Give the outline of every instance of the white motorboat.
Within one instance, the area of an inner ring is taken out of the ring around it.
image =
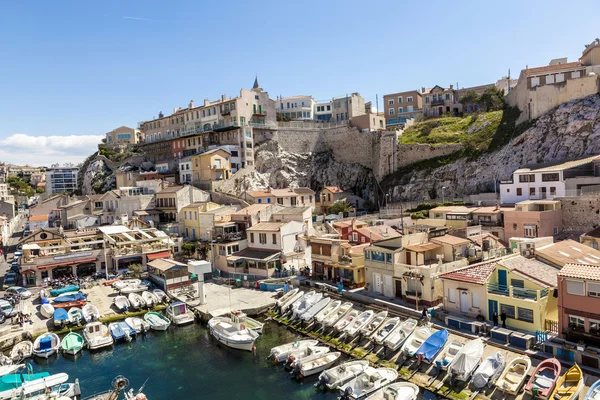
[[[358,310],[352,309],[341,318],[333,325],[333,328],[335,332],[342,332],[354,319],[358,317],[360,313]]]
[[[60,344],[60,339],[57,334],[51,333],[44,333],[35,339],[33,346],[33,354],[38,357],[44,358],[48,358],[57,352],[59,348]]]
[[[150,311],[144,315],[144,319],[150,326],[152,330],[162,331],[166,331],[169,327],[172,322],[162,314],[158,312]]]
[[[464,343],[457,340],[453,340],[444,347],[434,360],[433,364],[437,369],[442,371],[446,371],[456,356],[461,350],[464,346]]]
[[[340,352],[330,352],[323,354],[315,354],[305,358],[302,360],[296,363],[293,373],[297,378],[301,379],[321,372],[328,368],[332,365],[340,358],[341,354]]]
[[[339,300],[334,300],[336,301],[332,301],[325,307],[315,315],[315,322],[319,324],[321,324],[326,317],[332,313],[334,313],[339,309],[342,304],[343,303]]]
[[[280,298],[276,301],[276,305],[279,309],[280,308],[286,303],[290,301],[298,292],[300,292],[299,288],[295,288],[291,290],[290,290],[286,293]]]
[[[25,367],[25,364],[8,364],[10,365],[6,365],[0,366],[0,377],[11,374],[15,373],[19,370]]]
[[[341,398],[344,399],[358,399],[363,398],[371,394],[390,383],[396,380],[398,376],[398,372],[394,369],[390,368],[379,368],[367,367],[364,371],[344,385],[340,386]]]
[[[509,362],[497,381],[495,385],[500,390],[512,395],[517,395],[523,386],[528,375],[529,370],[531,367],[531,359],[527,356],[518,356]]]
[[[167,317],[171,320],[174,324],[179,326],[189,324],[194,322],[195,318],[194,314],[188,309],[186,304],[182,302],[174,302],[169,305],[166,310]]]
[[[144,291],[141,295],[141,296],[149,309],[153,307],[159,303],[158,299],[152,292],[148,291]]]
[[[366,310],[355,318],[345,327],[343,332],[347,334],[349,337],[353,337],[358,334],[361,329],[365,326],[374,318],[375,314],[373,310]]]
[[[292,306],[292,315],[291,319],[293,320],[298,318],[320,300],[321,300],[323,296],[322,293],[318,293],[314,291],[311,291],[304,295],[299,301],[295,302]]]
[[[131,307],[138,310],[143,308],[147,305],[146,304],[144,300],[140,294],[136,293],[131,293],[128,295],[128,299],[130,303]]]
[[[301,362],[305,359],[314,355],[319,355],[329,353],[330,349],[326,346],[311,346],[303,350],[291,352],[286,362],[286,367],[293,369],[296,365]]]
[[[141,318],[137,317],[129,317],[125,319],[125,321],[136,333],[141,333],[148,332],[150,329],[150,324],[145,321]]]
[[[107,326],[100,322],[89,322],[84,328],[83,335],[86,342],[90,350],[93,350],[105,347],[109,347],[113,345],[113,339]]]
[[[122,294],[127,295],[131,293],[141,293],[148,290],[148,286],[146,285],[141,284],[137,285],[134,285],[126,286],[118,290]]]
[[[433,333],[430,328],[424,326],[419,328],[418,328],[413,332],[411,336],[407,338],[401,349],[402,353],[408,358],[413,357],[415,353],[421,346]]]
[[[291,308],[294,303],[298,301],[306,294],[298,289],[294,289],[283,296],[285,297],[290,293],[293,295],[291,295],[284,300],[283,301],[283,297],[279,300],[278,306],[281,314],[285,313]]]
[[[317,313],[321,311],[324,308],[331,302],[331,298],[329,297],[324,297],[316,303],[310,308],[300,316],[301,320],[307,322],[313,319]]]
[[[68,310],[68,317],[69,323],[79,325],[83,319],[83,314],[82,309],[77,307],[73,307]]]
[[[55,310],[53,306],[51,304],[47,303],[43,304],[42,304],[40,308],[40,312],[44,318],[52,318],[54,314]]]
[[[168,297],[164,291],[160,289],[153,289],[152,292],[156,297],[160,303],[165,303],[168,301]]]
[[[10,354],[10,358],[14,361],[20,361],[27,358],[31,357],[33,354],[33,342],[27,340],[17,343],[12,349]]]
[[[366,400],[416,400],[419,393],[419,388],[417,385],[407,382],[396,382],[388,385],[379,390],[367,398]]]
[[[208,323],[210,331],[213,337],[223,344],[231,348],[249,351],[254,351],[254,341],[260,337],[258,333],[246,327],[245,320],[246,314],[239,311],[232,311],[228,322],[222,318],[212,318]]]
[[[352,310],[353,306],[352,302],[345,302],[335,311],[324,317],[321,323],[324,328],[328,328],[333,326],[347,314]]]
[[[391,333],[400,325],[401,321],[397,316],[386,321],[375,331],[371,337],[371,340],[377,344],[383,344],[384,341],[388,336]]]
[[[369,366],[369,362],[365,360],[353,360],[329,369],[320,374],[319,380],[315,385],[315,387],[327,387],[329,390],[333,390],[349,381],[364,371]]]
[[[417,320],[411,318],[399,323],[401,324],[384,339],[384,345],[392,351],[394,351],[403,346],[407,338],[411,336],[415,330],[418,324]]]
[[[130,303],[126,296],[120,295],[116,297],[115,296],[114,303],[115,307],[121,312],[126,312],[130,307]]]
[[[485,386],[489,387],[495,383],[500,374],[501,374],[505,364],[505,359],[503,353],[500,351],[497,352],[487,357],[480,365],[473,375],[471,382],[473,387],[477,390],[482,390]]]
[[[20,387],[10,389],[0,392],[0,400],[28,399],[37,400],[45,400],[49,399],[60,400],[65,400],[73,398],[81,392],[78,383],[67,383],[68,376],[65,372],[43,377],[29,381],[24,381]]]
[[[315,346],[319,343],[318,340],[299,340],[282,345],[278,346],[272,348],[270,354],[268,358],[272,358],[275,363],[279,362],[286,361],[288,357],[292,352],[305,349],[308,347]]]
[[[90,322],[97,321],[100,317],[100,313],[97,307],[90,303],[85,304],[82,309],[83,318],[84,318],[86,322]]]
[[[121,280],[115,281],[112,285],[114,289],[120,290],[128,286],[136,286],[141,284],[141,280],[139,279],[123,279],[125,280]]]
[[[469,380],[471,376],[481,361],[485,346],[483,341],[479,337],[466,343],[455,357],[452,362],[448,367],[448,373],[451,377],[452,380],[465,381]]]
[[[367,324],[360,329],[360,334],[365,337],[368,337],[374,333],[385,321],[387,317],[389,311],[381,311],[374,316]]]

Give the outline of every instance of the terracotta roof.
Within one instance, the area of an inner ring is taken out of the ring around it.
[[[272,204],[262,204],[256,203],[258,204],[253,204],[231,214],[233,216],[239,216],[252,215],[256,213],[258,213],[264,210],[269,207],[274,207],[274,205]]]
[[[482,285],[486,283],[490,276],[495,270],[497,263],[495,262],[485,262],[483,263],[475,264],[464,268],[447,273],[441,274],[439,278],[457,281]]]
[[[465,239],[458,237],[450,235],[442,235],[444,236],[435,237],[431,238],[431,241],[440,243],[452,245],[457,245],[468,244],[471,242],[467,239]]]
[[[48,216],[46,215],[40,215],[36,216],[31,216],[29,219],[29,221],[46,221],[48,220]]]
[[[272,195],[272,193],[270,191],[266,190],[256,190],[254,191],[246,191],[246,195],[247,195],[254,198],[263,197],[271,197]]]
[[[561,267],[567,264],[572,263],[595,265],[600,265],[600,251],[572,240],[566,240],[550,244],[536,249],[535,252],[537,256]]]
[[[247,229],[247,231],[278,231],[282,228],[281,227],[287,224],[287,222],[261,222]]]
[[[462,206],[443,206],[441,207],[437,207],[430,210],[429,212],[449,213],[466,214],[472,213],[474,211],[478,208],[474,208]]]
[[[376,226],[369,226],[355,229],[363,235],[367,237],[371,237],[371,240],[375,241],[389,238],[402,236],[396,230],[389,226],[383,226],[380,225]]]
[[[343,193],[344,191],[344,190],[337,186],[326,186],[323,188],[333,193]]]
[[[497,262],[500,265],[510,270],[514,273],[526,279],[528,279],[541,286],[550,287],[556,287],[558,281],[557,277],[560,270],[547,264],[532,258],[528,258],[518,255],[518,256],[506,258]]]
[[[314,195],[315,193],[313,190],[307,187],[297,187],[299,188],[294,188],[293,191],[298,194],[303,194]]]
[[[524,71],[528,76],[548,72],[559,71],[573,68],[582,67],[582,66],[577,60],[576,62],[564,63],[566,64],[551,65],[540,67],[525,69]]]
[[[565,265],[560,271],[558,275],[561,277],[568,277],[581,279],[588,280],[600,281],[600,266],[592,265],[570,263]]]
[[[441,245],[433,243],[424,243],[422,244],[413,244],[404,246],[405,249],[412,251],[419,252],[423,252],[435,249],[441,247]]]

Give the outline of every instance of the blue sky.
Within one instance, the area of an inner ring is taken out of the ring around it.
[[[571,61],[579,57],[584,45],[599,36],[600,1],[581,1],[569,5],[556,1],[437,1],[421,2],[387,1],[372,2],[356,1],[253,2],[225,1],[59,1],[3,2],[0,34],[0,161],[37,164],[81,160],[92,152],[101,135],[121,125],[132,125],[189,102],[235,95],[241,87],[249,88],[257,72],[261,83],[271,96],[309,94],[319,100],[357,91],[372,102],[383,94],[425,86],[457,84],[462,87],[494,82],[510,69],[514,77],[523,67],[545,65],[550,59],[567,55]]]

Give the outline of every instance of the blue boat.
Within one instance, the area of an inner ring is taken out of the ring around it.
[[[63,303],[82,300],[86,300],[86,296],[85,294],[80,292],[75,292],[77,293],[73,293],[56,297],[53,301],[53,303],[57,304],[58,303]]]
[[[67,310],[60,308],[56,309],[53,315],[54,323],[55,326],[63,326],[68,324],[69,320],[68,314]]]
[[[78,291],[79,290],[79,286],[75,285],[70,285],[62,288],[50,290],[50,295],[53,297],[58,296],[65,293]]]
[[[51,375],[47,372],[42,372],[40,373],[16,374],[11,374],[5,375],[0,378],[0,395],[2,392],[11,391],[20,388],[24,383],[38,379],[46,378]]]
[[[596,382],[592,384],[586,394],[585,399],[586,400],[600,400],[600,380],[597,380]]]
[[[118,324],[126,335],[128,335],[132,337],[136,335],[137,332],[130,326],[124,321],[119,321],[115,323]]]
[[[135,335],[135,331],[126,323],[122,321],[118,322],[113,322],[108,325],[109,330],[112,336],[115,341],[125,340],[129,341]]]
[[[433,333],[419,348],[416,352],[415,355],[419,363],[423,362],[430,363],[436,356],[444,346],[446,344],[448,337],[448,331],[445,329]]]

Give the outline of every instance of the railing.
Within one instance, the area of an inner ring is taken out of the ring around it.
[[[247,124],[252,128],[263,129],[277,129],[278,127],[277,123],[271,122],[259,123],[255,122],[251,122]]]
[[[547,297],[549,293],[549,289],[547,288],[540,290],[540,298],[542,298]]]
[[[267,115],[267,111],[266,110],[262,110],[258,109],[253,111],[253,115],[258,115],[265,116]]]
[[[559,332],[559,328],[558,321],[545,319],[545,330],[549,332],[554,334],[558,334]]]
[[[512,289],[512,297],[517,298],[533,300],[537,300],[538,296],[538,291],[536,290],[527,289],[515,287],[514,286],[510,289]]]
[[[548,295],[548,288],[538,292],[538,290],[528,289],[511,286],[489,283],[487,285],[487,292],[491,294],[499,295],[518,299],[537,300],[544,297]]]
[[[284,128],[297,129],[314,129],[316,128],[325,129],[341,127],[348,127],[349,123],[348,119],[343,121],[334,121],[330,122],[318,121],[297,121],[281,122],[277,122],[280,129]]]
[[[439,99],[434,99],[436,100],[432,100],[430,104],[433,106],[442,105],[446,104],[445,103],[445,102],[442,98],[441,100]]]
[[[488,283],[487,286],[487,292],[490,293],[505,296],[510,297],[510,291],[508,286],[496,284]]]

